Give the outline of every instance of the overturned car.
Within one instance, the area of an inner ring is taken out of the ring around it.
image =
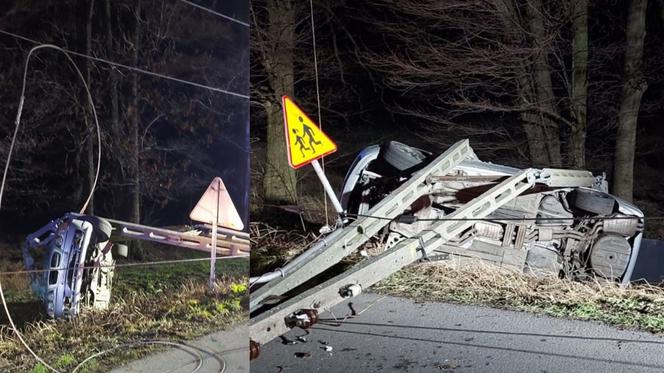
[[[106,219],[74,213],[68,213],[62,217],[54,220],[26,238],[22,250],[26,269],[31,271],[30,276],[32,291],[45,303],[46,313],[53,318],[72,317],[79,313],[81,305],[89,305],[101,310],[108,307],[111,293],[114,262],[111,251],[112,245],[109,241],[112,229],[111,225]]]
[[[457,142],[438,155],[396,142],[366,147],[359,153],[346,176],[340,194],[341,218],[331,231],[317,240],[304,252],[280,268],[251,278],[252,290],[250,301],[251,320],[250,329],[254,350],[296,326],[307,327],[318,320],[318,314],[356,296],[376,283],[418,260],[458,258],[477,258],[520,271],[579,279],[591,276],[600,276],[626,285],[630,282],[642,241],[644,222],[643,213],[633,205],[609,194],[604,176],[596,177],[588,171],[547,168],[514,168],[480,161],[467,140]],[[357,251],[365,257],[339,273],[332,267]]]
[[[120,242],[131,240],[138,240],[155,242],[174,247],[179,247],[208,253],[212,251],[213,242],[217,242],[215,253],[225,256],[238,256],[247,257],[249,250],[249,238],[247,233],[227,228],[217,227],[216,236],[213,241],[210,224],[186,226],[180,231],[74,213],[68,213],[63,216],[53,220],[35,232],[26,237],[22,249],[24,264],[29,272],[32,291],[44,304],[46,313],[50,318],[74,318],[86,307],[100,310],[107,309],[110,304],[116,265],[112,249],[121,257],[127,257],[128,247]]]
[[[639,251],[644,224],[642,212],[632,204],[610,194],[604,176],[595,177],[590,172],[544,168],[536,171],[541,181],[553,175],[562,183],[535,183],[533,187],[508,201],[485,218],[473,222],[471,226],[450,240],[432,249],[436,256],[476,257],[504,266],[515,267],[526,272],[538,274],[546,273],[572,278],[582,278],[592,274],[629,283]],[[407,213],[392,221],[366,245],[363,252],[383,252],[403,240],[417,235],[499,183],[523,170],[481,161],[474,155],[458,163],[450,174],[430,176],[432,189],[407,208]],[[341,204],[349,216],[364,216],[377,204],[435,158],[432,153],[393,141],[382,145],[369,146],[359,153],[346,176],[341,193]]]

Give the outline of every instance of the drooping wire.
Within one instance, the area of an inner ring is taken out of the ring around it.
[[[37,44],[29,52],[25,62],[21,94],[18,107],[14,130],[11,141],[0,187],[0,210],[1,208],[8,172],[20,125],[20,122],[25,100],[25,94],[27,79],[27,74],[30,58],[34,52],[40,49],[49,48],[62,52],[75,69],[85,88],[96,126],[98,149],[97,166],[94,180],[88,196],[79,213],[84,213],[93,196],[97,185],[101,162],[101,138],[100,127],[93,99],[88,84],[80,70],[69,54],[71,54],[140,72],[219,92],[249,99],[248,96],[217,88],[205,86],[197,83],[186,81],[113,62],[71,51],[52,44],[42,44],[34,40],[2,30],[1,33]],[[61,373],[33,351],[24,339],[15,324],[9,310],[2,286],[2,282],[0,280],[0,299],[12,330],[22,344],[34,358],[46,368],[55,373]],[[116,265],[120,267],[147,266],[161,264],[167,264],[211,259],[207,258],[196,258],[167,261],[136,263],[128,263]],[[89,360],[102,354],[111,352],[107,350],[93,355],[87,358],[73,370],[76,371]],[[178,345],[167,341],[146,341],[137,343],[166,344]],[[203,361],[199,359],[199,363],[192,373],[198,371]],[[239,256],[226,256],[219,259],[231,259]],[[222,359],[223,364],[222,373],[226,368],[226,362]],[[36,271],[16,271],[23,273],[28,273]]]
[[[313,46],[314,67],[315,73],[315,81],[317,102],[318,120],[318,125],[321,130],[323,129],[321,111],[320,95],[319,82],[319,77],[317,63],[317,50],[316,46],[315,25],[313,6],[313,0],[310,0],[310,11],[311,27]],[[328,208],[328,203],[325,189],[323,186],[323,196],[325,217],[325,221],[326,225],[329,225]],[[324,173],[325,169],[325,160],[323,156],[321,159],[321,167]]]
[[[8,172],[15,143],[20,126],[20,122],[24,104],[27,79],[27,74],[30,58],[34,52],[40,49],[49,48],[62,52],[74,68],[77,74],[83,83],[88,101],[90,105],[95,123],[97,135],[97,144],[98,148],[97,163],[94,180],[89,194],[80,211],[83,214],[92,198],[94,190],[97,184],[100,170],[101,160],[101,137],[100,132],[101,130],[91,93],[88,85],[82,73],[66,50],[57,46],[49,44],[43,44],[32,48],[29,52],[27,56],[23,74],[21,94],[15,122],[15,127],[9,149],[8,155],[3,174],[3,179],[0,185],[0,209],[2,205],[2,199],[4,192],[6,179]]]
[[[246,99],[250,99],[248,95],[203,84],[154,72],[140,68],[123,64],[97,57],[92,56],[59,47],[57,47],[69,54],[103,63],[113,66],[155,77],[176,82],[183,84],[200,88],[215,92]],[[0,33],[9,36],[38,45],[45,45],[45,44],[33,39],[28,38],[24,36],[0,29]]]
[[[49,48],[62,52],[74,68],[78,76],[81,80],[85,88],[96,126],[96,130],[98,139],[98,153],[95,177],[87,198],[80,211],[84,213],[85,209],[92,198],[97,184],[101,162],[101,140],[100,127],[91,93],[88,84],[80,70],[66,50],[57,46],[48,44],[42,44],[32,48],[29,52],[27,56],[24,68],[21,93],[15,124],[15,128],[12,137],[0,187],[0,209],[1,209],[5,186],[12,155],[20,125],[20,121],[25,99],[25,94],[27,79],[27,75],[30,59],[34,52],[40,49]],[[0,297],[7,317],[10,323],[12,329],[22,344],[36,360],[52,371],[57,373],[61,373],[47,363],[31,349],[20,333],[13,320],[9,311],[2,287],[2,284],[0,280]]]
[[[179,0],[182,2],[191,6],[192,6],[209,13],[225,19],[247,27],[250,27],[249,23],[242,21],[224,14],[211,9],[192,2],[187,0]]]

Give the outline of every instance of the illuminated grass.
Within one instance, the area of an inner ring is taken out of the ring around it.
[[[501,269],[486,263],[475,261],[462,264],[454,261],[447,261],[409,266],[374,286],[374,290],[382,293],[425,301],[439,301],[483,305],[500,308],[546,314],[557,317],[598,321],[614,326],[658,333],[664,333],[664,288],[645,284],[634,284],[627,289],[621,289],[616,282],[600,279],[592,281],[580,282],[566,280],[555,277],[537,277],[521,273],[513,270]]]
[[[247,259],[219,260],[217,266],[218,279],[214,293],[207,286],[209,263],[184,263],[156,268],[118,268],[114,282],[112,306],[109,310],[101,311],[90,310],[83,313],[75,321],[52,321],[39,316],[20,323],[20,328],[28,344],[45,360],[59,369],[70,371],[80,362],[93,353],[135,341],[155,339],[173,341],[189,340],[208,333],[228,328],[248,318],[247,303],[248,263]],[[45,372],[20,344],[4,321],[0,328],[0,370]],[[159,348],[147,346],[133,349],[120,349],[86,365],[82,372],[93,372],[108,371],[110,367],[138,358]],[[21,318],[15,310],[30,296],[27,290],[13,289],[15,296],[9,300],[13,317]],[[32,308],[42,309],[37,302]]]

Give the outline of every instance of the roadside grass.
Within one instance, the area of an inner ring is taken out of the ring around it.
[[[544,314],[564,318],[597,321],[617,327],[660,333],[664,333],[664,287],[643,283],[633,283],[626,289],[622,289],[617,282],[601,278],[581,282],[551,277],[536,277],[513,269],[501,268],[477,259],[451,260],[411,265],[373,286],[371,291],[423,301],[438,301],[477,305]],[[270,270],[282,265],[303,251],[316,237],[312,234],[303,234],[298,231],[281,230],[262,223],[253,223],[252,228],[252,240],[253,246],[251,267],[254,275]],[[355,253],[343,260],[339,269],[347,268],[363,258]]]
[[[117,349],[91,361],[77,371],[82,372],[104,372],[115,366],[141,357],[162,347],[148,345],[117,348],[125,345],[146,340],[184,341],[226,328],[248,319],[248,259],[225,259],[217,261],[217,280],[215,290],[211,291],[208,286],[209,262],[181,263],[156,267],[132,267],[116,269],[111,306],[107,311],[87,310],[74,320],[49,320],[43,316],[42,306],[31,294],[26,285],[28,280],[3,281],[10,311],[28,345],[47,362],[62,371],[70,371],[90,355],[109,349]],[[20,343],[9,326],[2,311],[0,327],[0,371],[35,372],[47,372],[46,368],[34,360]],[[32,307],[32,311],[25,317],[25,310]]]
[[[582,282],[560,279],[554,276],[538,277],[514,270],[499,268],[493,265],[476,260],[449,260],[438,262],[418,264],[405,268],[372,287],[373,291],[385,294],[410,298],[420,301],[439,301],[488,306],[497,308],[531,312],[564,318],[597,321],[621,328],[640,330],[655,333],[664,333],[664,288],[644,283],[631,285],[625,289],[620,288],[618,283],[600,278]]]
[[[310,244],[314,241],[316,237],[314,233],[303,233],[299,230],[288,230],[275,228],[267,224],[256,222],[252,222],[250,226],[250,234],[252,247],[251,256],[251,275],[258,275],[283,265],[284,264],[307,249]]]

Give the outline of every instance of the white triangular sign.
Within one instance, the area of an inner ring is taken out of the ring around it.
[[[213,224],[224,227],[237,230],[242,230],[244,225],[223,182],[220,177],[215,177],[189,216],[192,220],[204,223]]]

